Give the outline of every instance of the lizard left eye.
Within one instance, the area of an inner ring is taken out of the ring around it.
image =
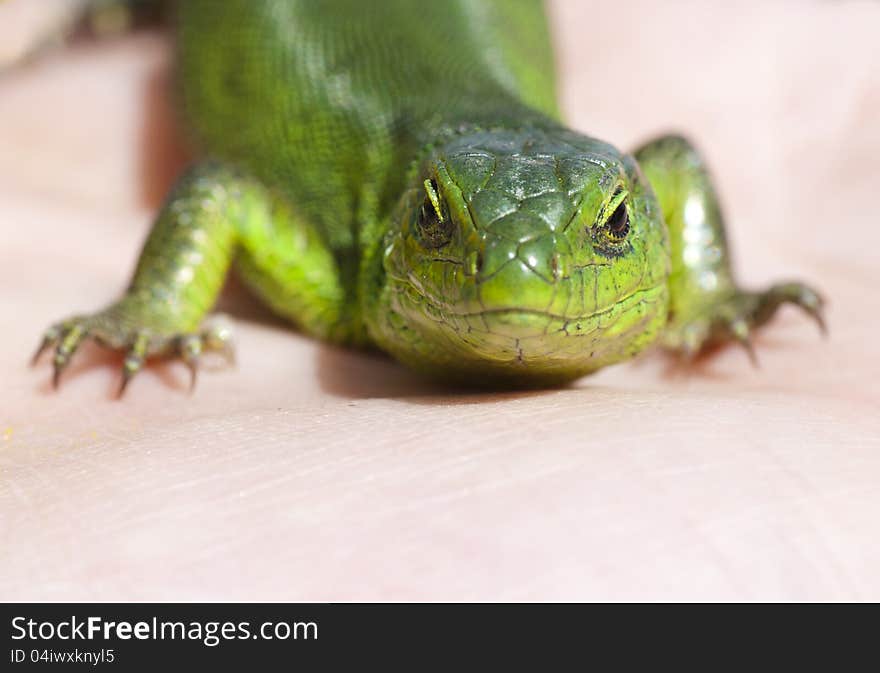
[[[625,201],[621,201],[606,223],[607,230],[610,236],[616,240],[623,240],[629,232],[630,228],[630,223]]]
[[[440,203],[436,183],[431,179],[426,185],[431,191],[418,211],[416,226],[418,237],[422,245],[428,249],[438,249],[448,244],[452,238],[453,230],[453,224],[448,214]],[[431,199],[432,194],[436,202]]]

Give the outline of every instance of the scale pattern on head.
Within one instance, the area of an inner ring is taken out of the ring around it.
[[[383,293],[390,309],[371,329],[378,343],[410,365],[471,383],[537,385],[572,379],[630,356],[652,341],[666,317],[667,233],[654,196],[633,159],[605,143],[563,129],[529,130],[479,130],[466,132],[437,148],[414,170],[385,239]]]

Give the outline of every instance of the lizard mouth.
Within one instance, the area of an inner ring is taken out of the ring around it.
[[[616,323],[633,314],[640,314],[648,318],[664,308],[665,286],[636,289],[599,309],[581,314],[563,314],[545,310],[512,307],[486,308],[459,311],[447,304],[440,303],[425,295],[420,295],[418,299],[413,298],[400,306],[404,313],[412,316],[414,312],[428,317],[438,330],[450,332],[460,337],[467,335],[491,334],[495,337],[513,341],[534,340],[552,337],[596,337],[614,329]]]
[[[621,297],[606,307],[587,314],[573,315],[562,314],[535,309],[521,308],[487,308],[475,311],[447,311],[447,315],[458,317],[501,316],[532,316],[565,323],[582,322],[599,319],[623,305],[627,305],[634,300],[642,301],[648,299],[651,294],[658,292],[661,288],[641,289]],[[439,304],[432,302],[433,306],[438,310],[442,310]]]
[[[587,313],[572,315],[522,308],[492,308],[463,312],[430,301],[425,297],[402,292],[394,309],[404,318],[409,330],[445,366],[426,371],[433,376],[464,384],[493,387],[497,385],[524,387],[563,383],[618,361],[638,351],[651,342],[665,319],[666,286],[637,289],[601,309]],[[398,355],[412,366],[420,368],[423,361],[404,351]]]

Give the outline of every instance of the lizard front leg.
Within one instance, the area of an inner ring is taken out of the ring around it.
[[[824,334],[826,328],[822,313],[822,299],[818,292],[807,284],[795,281],[779,283],[762,290],[750,291],[739,287],[734,280],[722,213],[709,175],[699,154],[687,140],[679,136],[670,135],[659,138],[639,148],[634,154],[656,194],[669,230],[671,257],[669,320],[663,338],[664,347],[690,357],[716,345],[732,341],[740,343],[747,351],[754,364],[756,359],[749,337],[752,331],[765,324],[782,304],[789,303],[799,306],[815,319]]]
[[[73,316],[52,326],[45,334],[34,358],[35,363],[42,352],[54,347],[54,367],[53,382],[56,387],[62,372],[83,340],[90,337],[109,348],[126,351],[121,392],[150,356],[179,355],[195,374],[199,356],[205,348],[228,348],[228,334],[202,330],[202,321],[221,289],[237,244],[236,221],[242,217],[240,200],[234,191],[241,188],[229,172],[215,165],[198,166],[179,179],[157,217],[142,251],[131,282],[121,298],[97,313]]]
[[[286,285],[276,278],[286,290],[285,296],[273,295],[278,302],[286,301],[287,314],[309,331],[316,332],[333,320],[338,280],[332,257],[314,232],[295,218],[283,200],[257,181],[216,163],[198,165],[179,179],[153,225],[128,288],[119,300],[95,314],[79,315],[57,323],[46,332],[33,361],[49,348],[54,348],[54,385],[84,339],[91,337],[103,345],[125,352],[121,392],[150,356],[178,356],[189,366],[194,382],[200,356],[204,351],[219,350],[232,357],[229,328],[203,322],[219,293],[234,258],[249,262],[246,278],[251,284],[268,283],[269,274],[282,274]],[[297,263],[310,268],[298,272]]]

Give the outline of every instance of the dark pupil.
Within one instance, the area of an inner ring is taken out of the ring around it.
[[[624,238],[628,234],[630,226],[628,214],[626,207],[625,202],[621,202],[606,223],[607,228],[613,237],[620,239]]]
[[[439,248],[444,246],[451,240],[452,230],[452,223],[449,217],[445,217],[442,223],[439,219],[433,205],[430,200],[426,198],[419,211],[418,216],[418,225],[419,237],[423,245],[427,248]],[[436,184],[434,188],[436,192]]]

